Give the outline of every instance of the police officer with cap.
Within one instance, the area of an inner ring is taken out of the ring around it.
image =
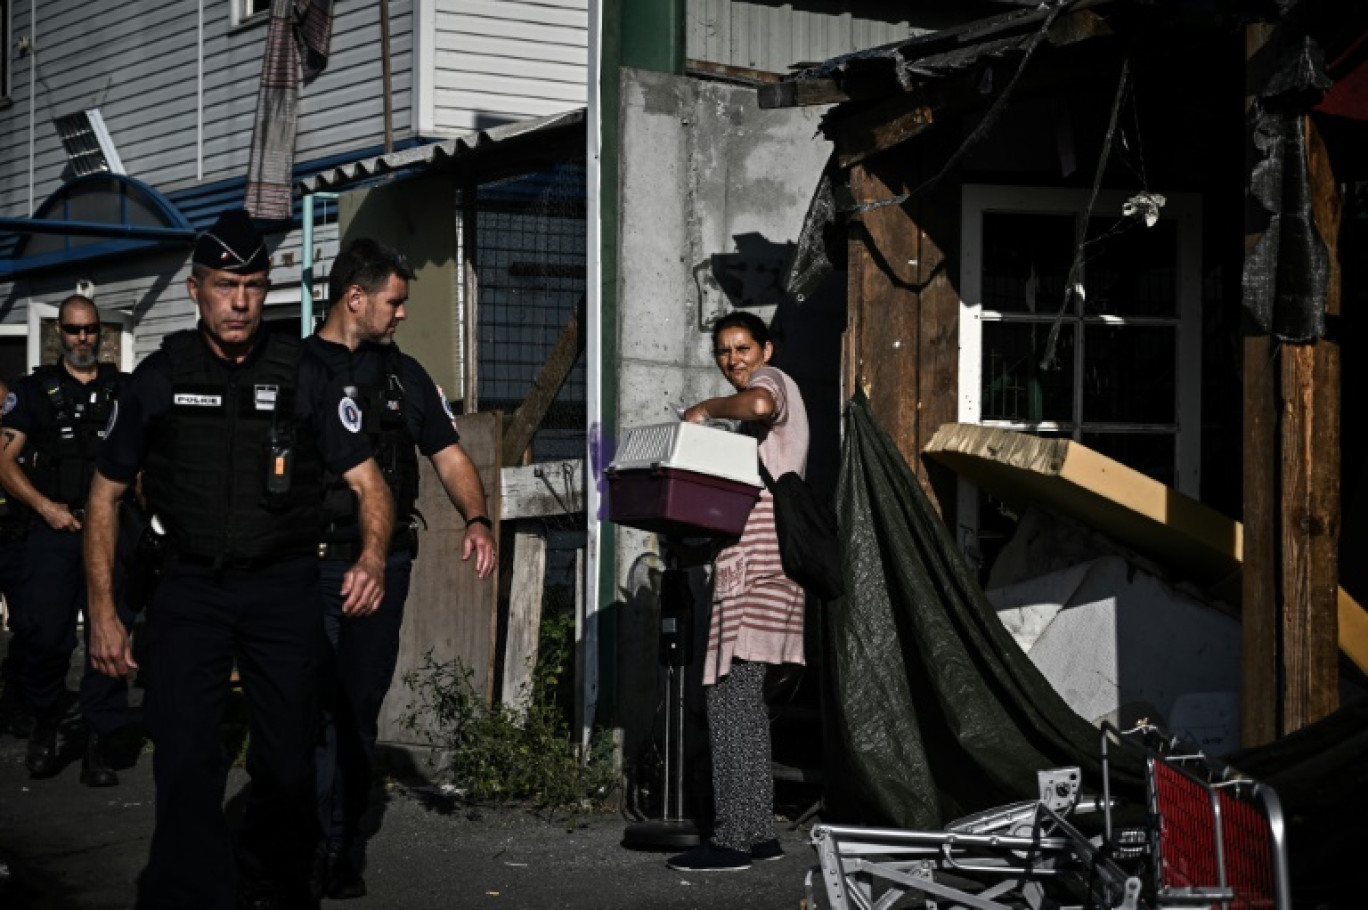
[[[62,301],[57,314],[62,356],[59,363],[41,366],[16,383],[0,435],[0,485],[25,513],[24,571],[9,600],[19,623],[18,668],[12,673],[35,719],[26,754],[26,765],[33,778],[50,778],[60,770],[57,742],[66,693],[65,680],[75,646],[78,618],[86,600],[81,537],[87,496],[99,446],[126,376],[111,364],[98,362],[102,322],[92,300],[74,294]],[[89,786],[109,786],[119,783],[105,756],[107,739],[128,722],[127,683],[95,673],[87,659],[80,690],[80,705],[89,733],[80,780]],[[130,622],[132,617],[120,610],[121,621]]]
[[[329,307],[325,324],[304,344],[354,394],[362,413],[363,429],[395,500],[396,530],[387,565],[385,596],[377,613],[363,618],[344,616],[342,575],[357,546],[356,501],[344,484],[331,483],[326,501],[324,543],[322,548],[326,631],[334,659],[330,702],[325,692],[326,723],[318,761],[319,806],[323,835],[315,870],[323,893],[336,900],[365,896],[363,818],[370,792],[379,713],[397,663],[400,630],[416,547],[415,506],[418,492],[419,452],[430,460],[446,493],[467,524],[460,552],[481,579],[490,575],[498,561],[483,485],[474,465],[460,444],[449,403],[424,368],[394,344],[394,333],[405,316],[412,270],[402,255],[386,245],[365,237],[351,241],[335,260],[329,278]]]
[[[117,535],[117,501],[141,470],[148,507],[166,528],[169,548],[159,585],[148,608],[146,648],[153,667],[146,694],[145,719],[155,747],[156,823],[139,907],[213,908],[317,906],[308,886],[316,829],[313,759],[318,717],[321,605],[317,554],[325,471],[343,478],[357,498],[361,545],[341,584],[345,614],[373,613],[383,594],[385,558],[392,531],[392,500],[363,435],[356,405],[303,351],[301,339],[261,329],[270,257],[245,211],[226,211],[196,243],[187,289],[200,314],[198,328],[173,334],[134,371],[102,448],[90,497],[86,540],[92,660],[98,670],[118,678],[136,667],[128,637],[115,615],[111,579]],[[234,662],[239,671],[249,719],[248,772],[251,778],[235,850],[222,807],[227,768],[220,733]]]

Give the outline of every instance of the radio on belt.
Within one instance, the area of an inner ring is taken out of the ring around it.
[[[604,470],[609,483],[609,519],[615,523],[648,531],[679,536],[739,536],[763,486],[758,470],[758,442],[752,437],[694,423],[675,421],[628,429],[614,461]]]

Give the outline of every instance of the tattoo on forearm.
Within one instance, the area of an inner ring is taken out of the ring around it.
[[[14,441],[16,437],[15,431],[9,430],[4,430],[0,432],[0,449],[7,450]]]

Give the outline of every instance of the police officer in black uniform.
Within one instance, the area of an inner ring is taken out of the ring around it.
[[[62,301],[58,314],[62,355],[59,363],[41,366],[15,384],[13,404],[0,431],[0,485],[28,511],[23,576],[11,600],[20,623],[17,684],[36,718],[26,754],[26,765],[33,778],[49,778],[61,770],[56,742],[66,693],[65,679],[76,642],[78,615],[87,600],[80,542],[87,496],[100,442],[126,376],[111,364],[97,362],[102,323],[93,301],[77,294]],[[90,732],[80,780],[89,786],[108,786],[119,783],[105,756],[106,739],[128,722],[127,683],[95,673],[87,659],[80,689],[81,711]],[[132,620],[121,610],[122,621]]]
[[[324,736],[318,755],[319,807],[323,833],[316,869],[324,894],[333,899],[356,898],[367,893],[363,876],[365,843],[359,827],[370,793],[379,713],[397,663],[400,630],[416,547],[415,504],[418,492],[418,452],[430,459],[449,498],[467,522],[461,558],[472,558],[479,578],[488,577],[498,560],[482,483],[473,463],[460,445],[449,403],[424,368],[394,344],[394,333],[404,314],[413,272],[399,252],[370,238],[352,241],[335,260],[329,277],[329,308],[325,325],[304,343],[328,370],[352,391],[361,409],[364,431],[394,497],[397,527],[385,572],[385,596],[377,613],[361,618],[343,615],[342,576],[358,545],[355,499],[343,483],[329,483],[322,565],[326,631],[334,659]]]
[[[25,567],[24,538],[28,525],[27,510],[0,485],[0,594],[6,598],[6,622],[10,635],[5,657],[0,660],[0,684],[4,685],[0,697],[0,732],[7,730],[17,737],[24,738],[30,736],[34,726],[31,710],[20,690],[20,671],[28,645],[26,628],[21,617],[15,610],[14,595],[22,580]],[[5,381],[0,381],[0,424],[17,401]]]
[[[227,212],[197,241],[187,288],[201,318],[197,329],[172,334],[134,371],[102,448],[90,498],[86,546],[94,665],[109,676],[121,677],[137,667],[127,635],[115,616],[111,587],[119,499],[141,468],[148,507],[166,528],[169,548],[161,579],[148,608],[146,653],[152,665],[144,712],[153,749],[157,820],[139,906],[227,910],[236,898],[246,907],[312,907],[308,876],[317,832],[313,759],[319,718],[318,685],[322,647],[318,552],[324,471],[343,477],[358,499],[361,547],[342,583],[344,613],[361,616],[374,611],[383,593],[385,556],[392,530],[392,501],[362,433],[359,411],[293,336],[260,330],[270,262],[263,241],[242,209]],[[234,662],[239,670],[249,720],[248,772],[251,778],[235,852],[222,807],[227,767],[220,734]]]

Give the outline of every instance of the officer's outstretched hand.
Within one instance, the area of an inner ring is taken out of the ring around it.
[[[111,610],[108,618],[92,618],[89,647],[90,660],[95,669],[105,675],[115,678],[126,677],[139,667],[133,658],[131,640],[124,625]]]
[[[340,592],[344,598],[342,609],[345,616],[365,616],[375,612],[380,605],[384,592],[384,561],[373,560],[363,555],[344,575]]]
[[[481,523],[473,523],[468,526],[463,540],[462,555],[463,561],[468,561],[473,553],[476,557],[475,567],[478,577],[482,579],[488,577],[497,565],[497,548],[491,530]]]

